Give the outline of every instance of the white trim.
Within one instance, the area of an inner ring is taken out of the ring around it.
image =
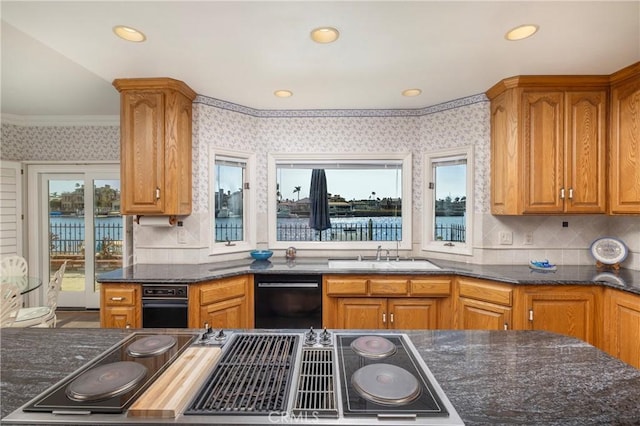
[[[16,125],[28,127],[68,126],[120,126],[120,115],[93,115],[89,116],[71,115],[56,115],[28,116],[9,114],[4,113],[0,115],[0,121],[4,124]]]
[[[248,251],[254,249],[256,244],[257,212],[256,207],[257,203],[256,198],[256,154],[252,152],[248,152],[222,149],[211,146],[209,148],[209,164],[207,165],[209,172],[209,210],[210,214],[209,219],[210,228],[209,235],[209,255],[216,255]],[[214,167],[217,156],[222,157],[227,160],[232,159],[236,159],[246,164],[245,169],[245,177],[246,181],[249,185],[249,189],[243,189],[243,228],[244,241],[234,241],[231,246],[224,243],[215,242],[215,178]]]
[[[303,154],[273,153],[268,153],[268,169],[267,173],[268,185],[267,201],[268,233],[269,248],[284,249],[292,245],[293,241],[277,241],[277,187],[276,163],[294,162],[298,160],[303,164],[311,162],[327,162],[334,163],[343,161],[348,162],[362,162],[368,160],[376,161],[387,160],[400,160],[402,164],[402,239],[398,246],[396,241],[355,241],[351,242],[339,241],[296,241],[294,246],[298,249],[321,250],[365,250],[370,249],[375,250],[378,246],[382,246],[383,250],[389,249],[395,252],[398,249],[411,250],[412,245],[412,153],[307,153]]]
[[[422,230],[422,250],[427,251],[445,253],[466,255],[470,256],[473,255],[473,226],[474,206],[473,202],[474,178],[474,167],[473,146],[446,149],[428,152],[424,154],[422,183],[424,208],[422,218],[423,223]],[[459,158],[462,156],[466,157],[466,217],[465,221],[466,229],[466,239],[465,243],[455,243],[451,246],[445,245],[446,242],[432,240],[432,233],[434,222],[434,194],[433,190],[429,188],[429,182],[433,182],[433,172],[432,163],[438,160],[450,160],[453,158]]]

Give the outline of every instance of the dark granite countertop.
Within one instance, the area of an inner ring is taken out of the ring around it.
[[[443,331],[408,331],[409,336],[464,422],[469,425],[494,424],[596,425],[623,425],[640,424],[640,371],[577,339],[540,331]],[[130,331],[107,329],[3,329],[0,350],[2,387],[0,393],[1,413],[4,417],[126,336]]]
[[[431,260],[442,269],[423,271],[329,269],[327,258],[299,258],[292,261],[276,258],[266,261],[237,260],[202,264],[138,264],[99,275],[98,281],[106,283],[196,283],[248,273],[277,274],[275,273],[300,274],[312,273],[317,274],[378,274],[391,275],[395,274],[412,275],[457,275],[515,284],[593,285],[598,284],[640,294],[640,271],[625,269],[617,271],[602,271],[593,266],[558,266],[556,271],[550,272],[534,271],[526,265],[482,265],[440,260]]]

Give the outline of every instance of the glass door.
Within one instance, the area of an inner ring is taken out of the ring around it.
[[[61,290],[58,297],[58,307],[98,308],[100,304],[99,295],[99,284],[96,280],[97,275],[122,267],[125,250],[124,243],[126,232],[124,219],[120,214],[120,190],[119,173],[115,171],[105,170],[96,166],[95,170],[81,170],[77,173],[65,173],[50,171],[37,174],[37,188],[40,202],[38,210],[39,214],[36,229],[30,227],[30,234],[34,232],[40,236],[30,235],[31,241],[40,240],[38,253],[34,253],[34,257],[39,260],[42,280],[47,282],[64,262],[67,262]],[[29,178],[35,178],[30,171]]]

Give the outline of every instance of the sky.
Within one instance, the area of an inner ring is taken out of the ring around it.
[[[76,188],[76,184],[80,184],[81,187],[84,183],[84,180],[80,180],[76,179],[65,180],[51,179],[49,182],[49,190],[50,194],[55,192],[59,195],[65,192],[73,192]],[[96,180],[95,184],[101,187],[106,185],[110,185],[111,187],[116,189],[120,189],[120,180]]]
[[[401,173],[395,170],[350,170],[326,169],[328,192],[333,195],[340,195],[347,201],[373,198],[372,192],[375,192],[375,198],[401,198]],[[311,169],[288,169],[280,168],[277,173],[282,200],[296,200],[305,198],[309,196]],[[449,195],[453,198],[465,195],[464,191],[466,183],[465,179],[464,166],[456,166],[438,167],[436,199],[441,199]],[[220,167],[224,171],[217,177],[218,189],[223,188],[225,192],[229,191],[234,192],[240,188],[242,180],[239,167]],[[297,185],[301,187],[300,193],[294,192]]]

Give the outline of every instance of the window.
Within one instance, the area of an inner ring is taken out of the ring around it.
[[[471,147],[437,151],[426,154],[424,164],[424,186],[425,214],[423,232],[423,250],[472,255],[473,177],[473,151]]]
[[[232,252],[246,250],[253,247],[255,239],[254,227],[248,215],[255,210],[252,206],[253,198],[250,191],[254,186],[251,170],[254,170],[254,156],[250,154],[212,149],[210,157],[213,161],[211,173],[211,201],[213,221],[212,246],[212,253]]]
[[[411,154],[404,154],[364,155],[321,155],[277,154],[269,157],[269,246],[275,248],[283,248],[293,245],[299,248],[362,249],[374,249],[381,244],[385,249],[411,248]]]

